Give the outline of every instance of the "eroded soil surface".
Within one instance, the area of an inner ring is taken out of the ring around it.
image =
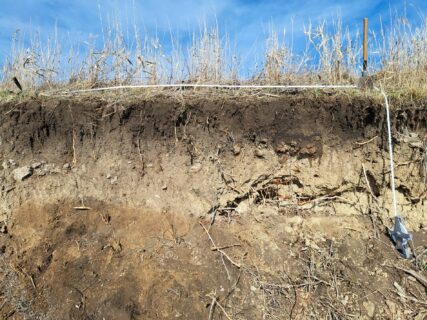
[[[40,99],[1,106],[0,131],[0,319],[423,319],[427,317],[426,141],[427,111],[422,105],[394,108],[393,123],[399,211],[413,234],[416,259],[405,260],[396,252],[387,235],[387,230],[392,224],[389,166],[384,128],[384,114],[381,104],[370,99],[331,95],[312,96],[296,94],[277,98],[260,96],[203,99],[199,98],[143,98],[125,103],[118,100],[104,101],[96,98]]]

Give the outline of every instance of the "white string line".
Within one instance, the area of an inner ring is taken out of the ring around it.
[[[396,218],[398,216],[397,209],[397,202],[395,188],[394,164],[393,155],[392,137],[391,134],[390,114],[389,107],[388,99],[385,93],[381,87],[381,93],[383,96],[385,100],[386,112],[387,121],[388,135],[388,142],[389,146],[390,162],[391,178],[392,194],[393,204],[394,214]]]
[[[68,94],[91,92],[102,91],[115,90],[126,89],[149,88],[216,88],[239,89],[285,89],[289,90],[296,89],[354,89],[359,87],[355,85],[232,85],[210,84],[158,84],[156,85],[129,85],[119,86],[105,87],[89,89],[83,89],[77,90],[65,91],[57,90],[59,91],[47,92],[41,94],[44,95],[48,95],[54,93],[70,93]]]

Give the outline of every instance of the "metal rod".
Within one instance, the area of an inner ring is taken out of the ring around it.
[[[364,24],[363,27],[363,76],[366,76],[368,64],[368,18],[364,18],[363,23]]]

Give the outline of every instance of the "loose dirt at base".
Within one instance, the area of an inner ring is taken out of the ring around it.
[[[396,252],[387,235],[387,227],[392,226],[388,165],[382,106],[371,99],[332,95],[310,96],[298,94],[276,98],[268,97],[175,99],[163,97],[136,100],[128,103],[95,99],[49,99],[2,105],[0,125],[1,148],[0,263],[0,319],[423,319],[427,316],[426,279],[427,260],[425,160],[427,110],[423,107],[401,107],[393,111],[393,128],[395,135],[399,210],[413,234],[417,259],[405,260]]]

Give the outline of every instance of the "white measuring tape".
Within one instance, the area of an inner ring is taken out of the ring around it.
[[[390,164],[392,195],[393,207],[395,223],[392,229],[389,230],[389,234],[394,243],[396,248],[401,254],[404,258],[409,259],[413,258],[413,253],[410,246],[409,241],[412,241],[412,234],[408,232],[400,216],[397,211],[397,203],[395,185],[394,165],[393,154],[393,148],[391,130],[390,110],[387,96],[381,87],[381,94],[383,95],[385,102],[387,122],[388,136],[388,140],[390,159]]]
[[[145,85],[128,85],[118,86],[104,87],[89,89],[70,90],[70,91],[63,90],[59,90],[42,93],[40,94],[47,96],[51,94],[60,93],[66,93],[71,94],[91,92],[102,91],[114,90],[127,89],[150,88],[212,88],[239,89],[282,89],[286,90],[301,89],[355,89],[359,87],[355,85],[234,85],[212,84],[155,84],[151,85],[147,84]]]
[[[393,149],[391,132],[390,113],[388,99],[384,91],[382,90],[381,89],[381,93],[383,96],[385,101],[386,111],[387,124],[388,132],[388,141],[389,147],[390,161],[391,181],[392,193],[393,205],[394,215],[398,217],[397,208],[397,203],[395,187],[394,165],[393,154]]]

